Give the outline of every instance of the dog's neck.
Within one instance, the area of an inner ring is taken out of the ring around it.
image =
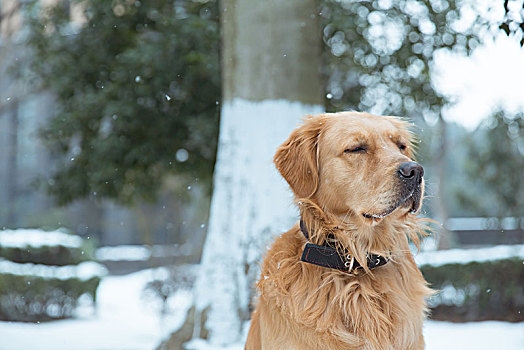
[[[331,213],[324,210],[312,200],[302,199],[298,203],[303,224],[309,233],[309,242],[318,245],[328,244],[340,252],[350,252],[360,264],[365,263],[368,256],[374,254],[389,258],[396,253],[407,249],[407,237],[418,246],[421,237],[427,234],[428,229],[423,219],[419,219],[412,215],[401,220],[388,218],[375,225],[364,225],[361,219],[353,214],[349,214],[343,217]]]

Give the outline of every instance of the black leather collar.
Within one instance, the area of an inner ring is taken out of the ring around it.
[[[324,267],[350,272],[359,269],[364,269],[353,257],[345,250],[344,255],[340,255],[338,251],[330,246],[326,243],[322,245],[317,245],[307,242],[301,257],[301,261]],[[390,260],[380,255],[369,254],[367,258],[367,266],[370,270],[386,264]],[[304,222],[300,219],[300,229],[308,241],[309,239],[309,234],[305,226]]]

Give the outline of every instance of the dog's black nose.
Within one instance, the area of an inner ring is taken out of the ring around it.
[[[415,162],[403,162],[402,164],[401,162],[398,172],[399,174],[402,179],[410,180],[414,180],[421,181],[422,178],[424,174],[424,170],[422,166],[419,164]]]

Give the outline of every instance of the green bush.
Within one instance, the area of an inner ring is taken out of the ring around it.
[[[75,265],[85,261],[93,260],[94,254],[94,242],[86,240],[63,229],[48,232],[37,229],[17,229],[0,231],[0,258],[19,263],[29,263],[60,266],[71,265]]]
[[[62,279],[54,278],[49,279],[30,275],[22,276],[10,274],[0,273],[0,320],[31,322],[42,321],[46,321],[71,317],[73,312],[77,305],[78,299],[81,295],[86,294],[90,296],[94,303],[96,300],[96,293],[101,277],[95,277],[85,280],[77,278]]]
[[[524,267],[522,258],[513,257],[505,259],[482,262],[472,262],[464,264],[455,263],[438,266],[424,265],[420,267],[423,274],[432,287],[440,291],[429,301],[432,308],[431,319],[459,322],[491,320],[501,320],[515,322],[524,321]]]
[[[84,261],[92,260],[93,256],[93,250],[92,246],[86,244],[81,247],[68,247],[59,245],[53,246],[31,247],[33,246],[19,247],[4,247],[0,246],[0,257],[14,262],[23,263],[30,263],[61,266],[74,264],[78,264]]]
[[[94,254],[93,243],[61,230],[47,232],[35,229],[0,230],[0,320],[31,322],[66,318],[72,316],[81,295],[88,295],[94,304],[96,300],[96,291],[102,276],[106,273],[106,269],[101,265],[91,261]]]

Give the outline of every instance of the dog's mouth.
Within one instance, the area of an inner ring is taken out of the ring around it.
[[[421,196],[421,190],[420,186],[417,186],[408,194],[401,197],[391,206],[386,210],[380,213],[362,213],[362,216],[367,219],[375,220],[382,219],[386,217],[391,214],[399,208],[409,208],[408,213],[415,214],[418,210],[420,206]]]

